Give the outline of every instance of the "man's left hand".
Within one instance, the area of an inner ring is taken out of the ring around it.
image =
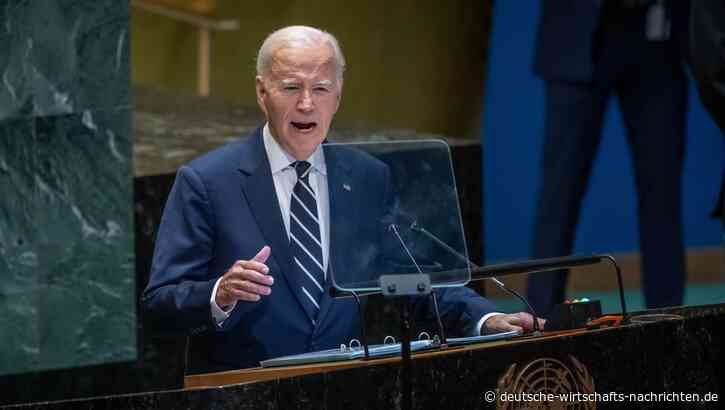
[[[511,314],[503,314],[491,316],[484,323],[481,330],[482,334],[494,333],[498,332],[517,331],[531,332],[533,329],[533,317],[528,313],[522,312]],[[539,329],[543,329],[546,320],[538,317],[539,325]]]

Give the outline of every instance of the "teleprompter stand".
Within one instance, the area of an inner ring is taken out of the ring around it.
[[[414,274],[412,275],[384,275],[380,277],[380,282],[382,293],[386,298],[393,298],[397,303],[399,309],[401,322],[401,372],[402,392],[401,409],[406,410],[412,409],[412,372],[411,343],[412,339],[411,332],[410,303],[410,297],[415,296],[427,295],[431,293],[431,287],[430,276],[426,274]]]

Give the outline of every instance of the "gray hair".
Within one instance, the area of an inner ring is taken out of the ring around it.
[[[332,34],[312,27],[304,26],[289,26],[277,30],[270,34],[264,41],[258,52],[256,64],[257,75],[262,75],[267,72],[270,68],[272,56],[277,49],[284,47],[310,47],[322,44],[326,44],[332,49],[336,67],[337,80],[342,81],[345,68],[345,61],[344,56],[337,40]]]

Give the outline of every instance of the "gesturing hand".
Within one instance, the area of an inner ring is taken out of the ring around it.
[[[268,275],[269,269],[265,263],[270,255],[271,251],[269,246],[265,246],[250,260],[237,260],[222,277],[217,288],[215,300],[218,306],[223,309],[235,303],[239,300],[254,302],[261,300],[261,296],[265,296],[271,294],[271,286],[274,282],[273,276]]]

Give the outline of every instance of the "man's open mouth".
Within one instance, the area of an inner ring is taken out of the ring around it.
[[[291,122],[291,123],[296,129],[301,130],[309,130],[313,128],[317,125],[315,122]]]

